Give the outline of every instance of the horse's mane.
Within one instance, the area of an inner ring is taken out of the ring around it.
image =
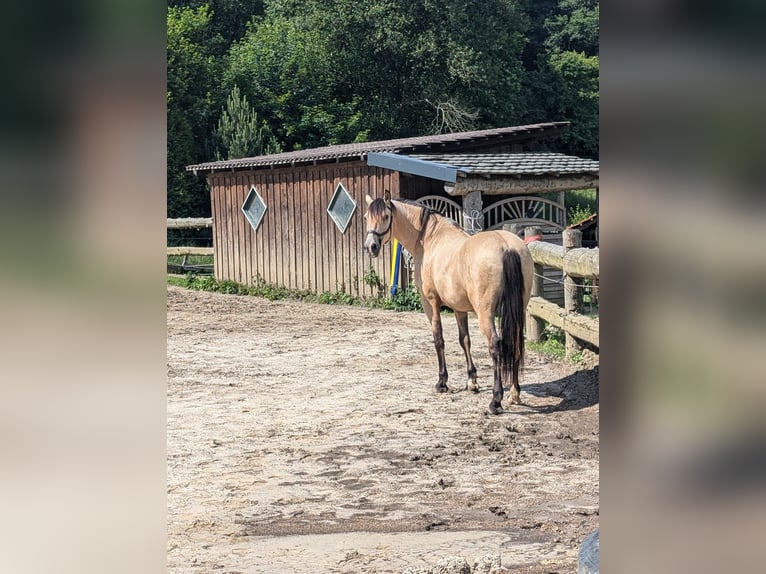
[[[397,199],[399,202],[420,208],[420,217],[419,222],[420,228],[417,241],[422,241],[426,231],[427,225],[432,216],[442,219],[457,227],[457,223],[450,219],[445,217],[441,214],[428,206],[422,204],[415,201],[403,199]],[[385,201],[381,198],[377,198],[370,203],[368,210],[371,216],[376,219],[385,215],[386,209]],[[395,211],[395,206],[392,201],[391,209]]]
[[[420,224],[420,228],[417,240],[418,242],[422,242],[427,226],[428,222],[432,215],[439,216],[438,212],[425,205],[416,202],[411,200],[399,199],[399,202],[421,208],[419,224]],[[392,203],[392,208],[394,207]]]
[[[385,201],[381,198],[377,198],[370,203],[368,207],[368,211],[371,216],[376,220],[387,214],[386,213],[386,208]],[[393,204],[392,207],[393,210]]]

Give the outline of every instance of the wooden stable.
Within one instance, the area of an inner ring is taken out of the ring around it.
[[[502,217],[502,209],[492,211],[488,198],[503,201],[515,195],[560,191],[559,200],[538,203],[561,220],[563,190],[598,186],[597,169],[591,166],[576,173],[500,173],[496,164],[482,169],[481,164],[447,165],[445,158],[488,157],[517,159],[541,150],[541,141],[557,137],[567,126],[566,121],[477,131],[333,146],[189,166],[188,170],[207,177],[211,195],[215,277],[250,284],[259,280],[272,284],[311,292],[342,291],[358,296],[377,296],[377,289],[364,283],[363,277],[370,267],[388,281],[391,249],[383,249],[382,256],[373,260],[363,253],[365,194],[378,197],[388,188],[394,198],[421,200],[430,206],[436,201],[462,214],[487,212],[484,217]],[[345,229],[341,229],[327,211],[341,184],[347,193],[346,207],[353,208]],[[243,206],[250,206],[255,193],[262,203],[255,223],[243,213]],[[522,204],[500,206],[511,215]],[[390,165],[392,156],[407,164],[398,168]],[[540,225],[546,222],[532,216],[528,223]],[[566,215],[555,227],[563,230]],[[501,219],[493,226],[500,227],[506,222]],[[482,197],[489,207],[482,208]]]

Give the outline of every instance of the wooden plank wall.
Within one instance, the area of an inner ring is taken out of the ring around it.
[[[370,168],[363,161],[288,168],[217,173],[209,178],[213,219],[214,269],[216,278],[252,284],[259,278],[271,284],[318,293],[344,290],[356,296],[377,295],[362,279],[371,263],[379,275],[388,283],[390,266],[390,248],[385,249],[382,256],[372,261],[363,251],[365,228],[363,216],[366,210],[365,193],[377,198],[388,188],[396,198],[399,194],[399,174],[378,168]],[[341,233],[326,211],[328,205],[338,183],[342,183],[358,204],[346,233]],[[267,205],[266,215],[257,230],[253,230],[240,208],[253,184]]]

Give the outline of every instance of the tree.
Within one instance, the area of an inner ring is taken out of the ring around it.
[[[273,0],[267,4],[264,17],[253,22],[243,40],[232,46],[224,81],[227,86],[239,85],[260,115],[288,149],[393,137],[402,137],[444,130],[480,128],[513,123],[521,117],[520,101],[522,68],[520,60],[527,20],[517,0],[428,1],[394,0]]]
[[[559,151],[587,157],[598,158],[599,66],[599,6],[597,0],[561,0],[554,2],[549,1],[539,3],[531,2],[530,9],[532,20],[530,38],[534,39],[525,52],[525,63],[527,67],[524,82],[527,98],[525,120],[531,122],[557,120],[566,120],[571,122],[569,129],[551,146]]]
[[[168,217],[207,216],[211,212],[204,181],[185,171],[186,166],[211,157],[212,112],[215,92],[216,61],[205,44],[209,38],[210,13],[206,5],[195,9],[172,7],[168,9],[167,18],[167,201]]]
[[[224,56],[233,42],[238,41],[245,33],[247,25],[253,17],[263,15],[264,5],[264,0],[169,0],[168,7],[197,9],[205,5],[210,15],[208,48],[217,57]]]
[[[238,87],[234,86],[227,100],[226,106],[221,115],[215,134],[219,142],[219,147],[216,151],[216,159],[230,159],[255,156],[267,153],[277,153],[280,149],[279,145],[270,133],[265,123],[258,120],[257,114],[250,106],[245,96],[241,95]]]
[[[557,151],[598,158],[598,0],[285,0],[170,0],[167,16],[168,214],[172,217],[209,215],[210,206],[205,181],[185,171],[185,166],[219,157],[256,155],[279,149],[293,150],[327,145],[567,119],[572,124],[560,139],[548,145]],[[233,99],[235,87],[239,93],[236,104]]]

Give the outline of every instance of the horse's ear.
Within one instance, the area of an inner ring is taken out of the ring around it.
[[[387,207],[390,207],[391,201],[391,195],[389,190],[385,190],[384,195],[384,201]]]
[[[366,194],[365,199],[367,206],[368,206],[373,202],[373,198],[368,194]]]

